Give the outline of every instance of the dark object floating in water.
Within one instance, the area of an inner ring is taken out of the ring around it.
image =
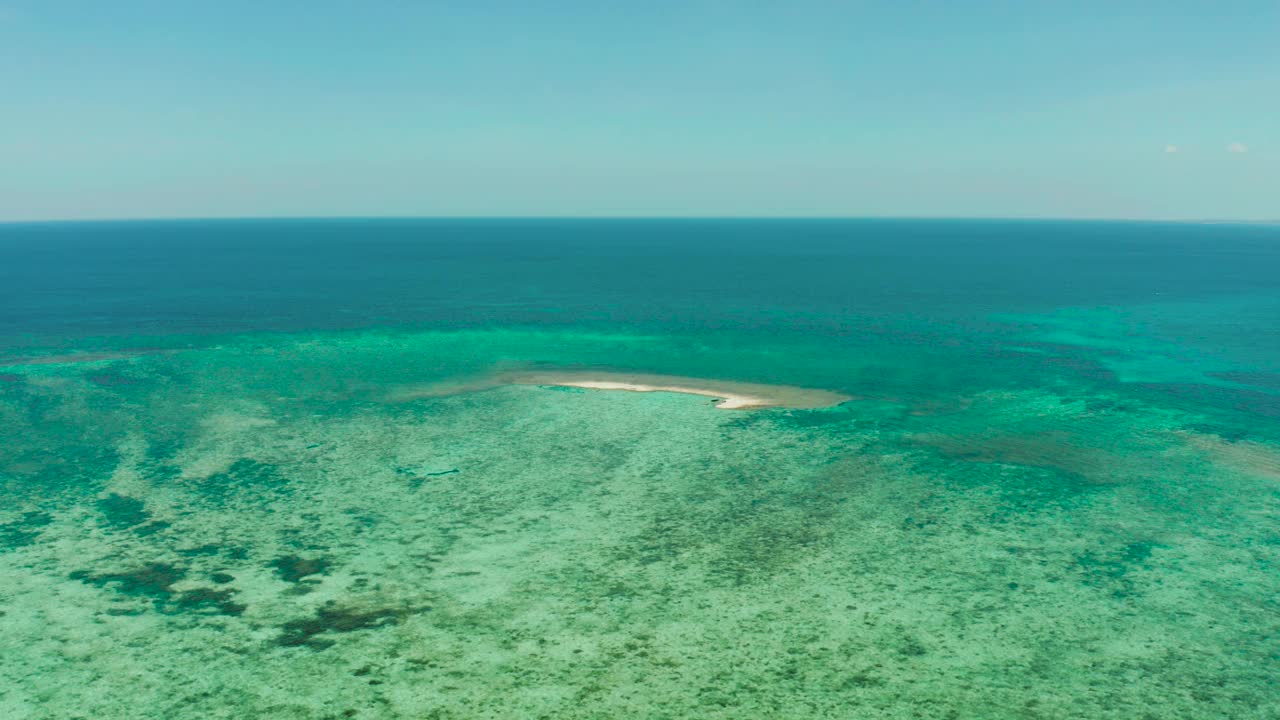
[[[569,393],[579,393],[584,394],[588,391],[582,388],[576,387],[556,385],[537,385],[538,388],[551,391]]]
[[[447,470],[432,472],[419,472],[407,467],[396,467],[397,474],[421,477],[435,477],[458,473],[461,471],[457,468],[452,468]]]
[[[274,643],[283,647],[308,647],[314,650],[324,649],[333,645],[335,641],[319,637],[326,633],[346,633],[361,630],[374,629],[400,623],[406,612],[389,608],[379,608],[366,611],[336,606],[332,601],[317,610],[314,617],[290,621],[281,626],[282,632]]]
[[[412,489],[418,489],[423,485],[427,478],[443,476],[459,473],[461,471],[457,468],[452,468],[447,470],[432,472],[418,472],[412,468],[404,467],[398,467],[394,470],[397,474],[409,476],[409,484]]]
[[[268,567],[274,568],[281,579],[287,582],[297,583],[312,575],[325,575],[330,565],[329,559],[321,558],[303,558],[296,556],[282,556],[268,563]]]
[[[210,575],[210,580],[216,584],[226,584],[234,581],[235,577],[234,576],[224,572],[216,572]]]

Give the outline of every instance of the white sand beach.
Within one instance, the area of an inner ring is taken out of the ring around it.
[[[717,398],[716,406],[722,409],[741,409],[773,406],[774,402],[762,397],[714,391],[709,389],[679,385],[655,385],[627,382],[583,379],[579,380],[564,379],[556,382],[544,382],[536,384],[603,390],[620,390],[636,392],[669,392],[699,395]]]
[[[849,396],[831,391],[791,386],[736,382],[676,376],[598,371],[551,371],[545,372],[506,373],[500,377],[502,384],[545,385],[600,390],[617,390],[635,392],[669,392],[704,396],[717,399],[715,406],[720,409],[739,410],[778,407],[798,409],[828,407],[853,399]]]
[[[783,385],[748,383],[668,375],[588,370],[565,370],[561,371],[502,371],[486,376],[402,389],[388,397],[393,402],[411,401],[415,399],[456,395],[487,390],[506,385],[523,385],[569,387],[594,390],[640,392],[668,392],[703,396],[715,399],[714,406],[726,410],[743,410],[769,408],[811,409],[835,406],[854,398],[834,391]]]

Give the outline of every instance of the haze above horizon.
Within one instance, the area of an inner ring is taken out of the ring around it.
[[[774,216],[850,216],[1273,220],[1280,214],[1276,116],[1280,118],[1280,6],[1273,2],[1085,2],[1060,9],[1003,2],[902,4],[661,2],[626,8],[567,1],[550,10],[506,2],[422,6],[393,2],[260,5],[237,0],[196,8],[145,0],[106,5],[78,0],[0,0],[0,221],[289,216]]]

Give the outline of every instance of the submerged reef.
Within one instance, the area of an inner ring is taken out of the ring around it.
[[[404,615],[404,611],[389,608],[361,609],[337,606],[331,603],[317,609],[312,617],[288,621],[281,626],[281,632],[275,642],[282,647],[306,646],[312,649],[323,649],[334,645],[335,641],[325,635],[373,629],[400,622]]]
[[[704,394],[625,392],[514,381],[456,393],[401,393],[437,382],[403,377],[434,360],[492,348],[535,359],[566,343],[462,332],[254,338],[184,352],[99,360],[122,368],[23,364],[0,388],[0,418],[20,441],[0,448],[0,716],[32,719],[221,717],[328,718],[626,717],[1103,720],[1275,717],[1280,575],[1280,431],[1274,418],[1229,404],[1069,373],[1020,381],[1003,367],[975,377],[951,375],[954,363],[865,362],[841,386],[818,373],[778,385],[840,388],[841,402],[721,411]],[[697,358],[700,348],[681,338],[666,353]],[[647,351],[656,340],[616,342]],[[693,361],[683,377],[709,373]]]
[[[297,583],[311,576],[325,574],[330,564],[326,558],[304,558],[290,555],[277,558],[270,562],[269,566],[275,569],[278,576],[286,582]]]
[[[151,601],[155,610],[166,613],[210,611],[221,614],[237,616],[243,613],[247,606],[233,601],[236,591],[232,589],[217,590],[206,587],[197,587],[179,591],[173,587],[188,577],[188,569],[164,563],[149,563],[142,566],[122,571],[94,574],[86,570],[73,571],[68,577],[98,587],[110,588],[123,595],[143,597]]]
[[[150,513],[146,511],[144,503],[137,499],[113,493],[98,501],[97,505],[108,525],[118,529],[132,527],[143,523],[150,519]]]
[[[98,574],[93,574],[86,570],[78,570],[68,574],[69,578],[102,587],[111,586],[120,593],[150,597],[160,603],[168,602],[173,596],[172,586],[186,577],[187,570],[164,563],[149,563],[128,570]]]
[[[0,551],[32,544],[40,537],[43,528],[49,525],[52,521],[52,517],[47,513],[39,511],[28,511],[19,518],[10,522],[0,524]]]

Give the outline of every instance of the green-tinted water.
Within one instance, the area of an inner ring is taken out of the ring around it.
[[[0,376],[0,717],[11,718],[688,718],[1271,718],[1280,714],[1280,422],[1271,343],[1223,339],[1275,331],[1264,295],[1107,305],[868,317],[825,310],[723,314],[724,322],[496,323],[470,328],[400,327],[245,334],[82,337],[7,349]],[[700,396],[513,385],[440,396],[415,391],[511,368],[597,368],[824,388],[856,398],[828,409],[725,411]],[[1251,317],[1234,330],[1213,319]]]

